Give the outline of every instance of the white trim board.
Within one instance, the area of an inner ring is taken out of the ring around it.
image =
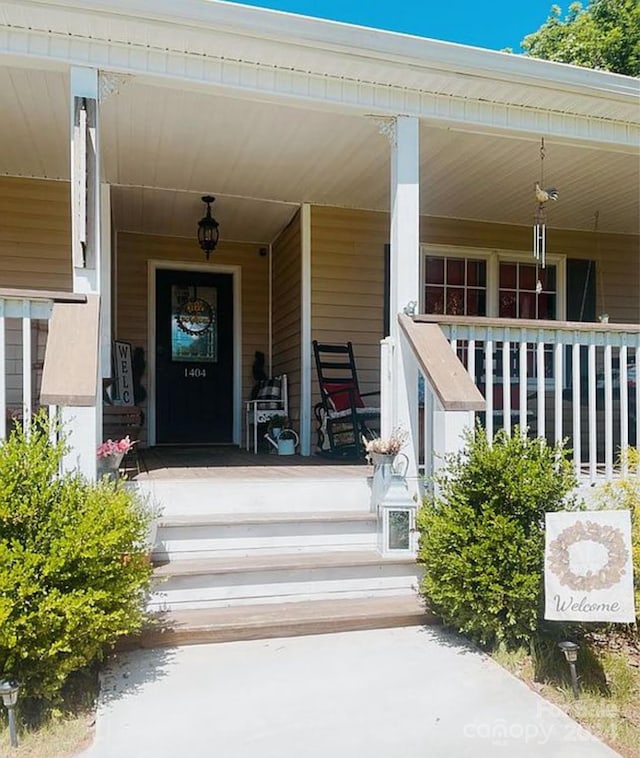
[[[147,443],[150,447],[156,444],[156,303],[156,271],[161,270],[191,271],[206,273],[232,274],[233,300],[233,414],[232,440],[233,444],[241,445],[242,425],[242,336],[241,267],[236,265],[190,263],[168,260],[149,259],[147,263],[147,308],[147,351],[148,355],[147,366],[148,384],[147,429]]]

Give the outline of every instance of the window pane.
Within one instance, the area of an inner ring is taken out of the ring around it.
[[[538,297],[538,318],[543,319],[556,320],[556,296],[552,294],[543,294]]]
[[[389,549],[409,550],[410,546],[410,516],[409,511],[405,510],[389,511]]]
[[[519,288],[524,290],[535,291],[537,282],[536,271],[536,266],[533,265],[519,264]]]
[[[516,264],[500,263],[500,288],[516,289],[516,278],[517,266]]]
[[[503,318],[516,318],[516,293],[508,291],[501,291],[499,295],[499,316]]]
[[[447,284],[463,286],[465,283],[465,263],[464,259],[447,259]]]
[[[486,308],[485,306],[486,298],[485,291],[477,289],[469,289],[467,293],[466,314],[472,316],[484,316],[486,312]]]
[[[426,287],[425,310],[426,314],[444,314],[444,287]]]
[[[467,284],[471,286],[477,286],[486,287],[486,261],[469,259],[467,262]]]
[[[449,315],[464,315],[464,287],[454,288],[449,287],[447,290],[447,298],[446,313]]]
[[[426,283],[431,284],[444,284],[444,259],[439,257],[427,257],[426,262],[426,270],[425,274],[426,278]]]
[[[217,362],[217,289],[213,287],[191,287],[172,284],[171,339],[171,360],[179,362],[202,362],[213,363]]]
[[[519,302],[518,317],[524,319],[536,319],[536,296],[534,292],[521,292],[519,295]]]
[[[538,277],[542,285],[543,290],[554,292],[556,291],[556,266],[550,266],[545,269],[540,269],[538,273]]]

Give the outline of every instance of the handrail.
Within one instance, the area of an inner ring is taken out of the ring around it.
[[[87,298],[86,294],[58,291],[40,290],[9,288],[0,288],[0,299],[33,300],[50,300],[55,302],[70,303],[87,303]]]
[[[401,328],[417,360],[421,370],[427,379],[440,404],[445,411],[485,411],[485,400],[460,360],[452,350],[450,344],[437,323],[419,323],[418,319],[400,314],[398,320]]]
[[[512,319],[492,317],[468,316],[458,316],[431,314],[421,314],[413,317],[414,323],[449,325],[453,326],[510,328],[548,330],[579,332],[594,332],[609,333],[613,332],[636,333],[640,334],[640,324],[627,323],[575,322],[548,320],[520,319]]]

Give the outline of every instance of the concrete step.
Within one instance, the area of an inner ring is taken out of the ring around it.
[[[369,511],[371,493],[369,481],[370,470],[362,466],[362,473],[334,479],[306,474],[298,477],[284,474],[279,478],[231,479],[198,478],[194,479],[138,479],[130,484],[153,504],[159,508],[164,519],[194,515],[207,516],[232,512],[237,514],[276,513],[288,512],[297,513],[324,511]]]
[[[197,610],[176,610],[158,615],[153,623],[140,636],[127,640],[126,647],[157,647],[280,637],[440,623],[433,615],[427,611],[416,592],[400,596],[331,600],[322,600]]]
[[[236,556],[177,560],[158,567],[155,572],[155,587],[149,602],[149,610],[197,609],[261,603],[269,604],[285,602],[410,594],[415,592],[420,579],[420,570],[413,558],[405,556],[384,557],[372,549],[355,551],[329,551],[313,553]]]
[[[312,552],[343,550],[374,550],[377,543],[377,517],[368,511],[319,511],[304,513],[275,513],[188,515],[172,516],[162,519],[159,526],[153,558],[158,562],[212,557],[233,554],[249,555]]]

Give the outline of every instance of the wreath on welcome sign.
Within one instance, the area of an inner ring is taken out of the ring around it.
[[[602,525],[589,521],[579,521],[563,530],[550,544],[548,564],[550,569],[558,578],[561,585],[577,591],[589,591],[607,589],[617,584],[626,572],[625,567],[629,557],[622,532],[617,528],[607,525]],[[569,549],[572,545],[584,541],[590,541],[601,545],[607,550],[607,563],[597,572],[588,571],[584,576],[571,572]]]

